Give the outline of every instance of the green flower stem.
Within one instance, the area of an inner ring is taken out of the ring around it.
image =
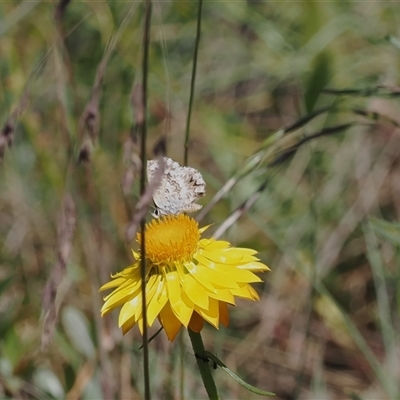
[[[211,371],[209,364],[202,359],[202,357],[196,357],[197,364],[207,393],[210,400],[220,400],[214,380],[212,376]],[[205,350],[202,339],[200,333],[196,333],[189,329],[188,330],[189,336],[193,347],[194,353],[203,356],[205,352]]]

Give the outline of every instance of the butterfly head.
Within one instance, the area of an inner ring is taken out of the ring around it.
[[[162,216],[163,215],[164,215],[161,211],[160,209],[155,207],[153,212],[151,213],[154,218],[158,218]]]
[[[166,213],[162,212],[162,211],[153,201],[153,204],[149,205],[151,209],[151,215],[155,218],[159,218],[164,215],[166,215]]]

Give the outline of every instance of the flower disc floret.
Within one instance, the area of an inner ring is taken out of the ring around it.
[[[145,242],[146,240],[146,256],[153,264],[166,264],[176,262],[182,262],[189,261],[197,249],[200,236],[197,222],[193,219],[183,214],[176,216],[170,215],[151,221],[146,227]],[[140,234],[137,234],[137,240],[140,245],[141,239]]]

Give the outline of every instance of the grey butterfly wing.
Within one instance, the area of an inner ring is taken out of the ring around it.
[[[167,167],[168,166],[164,165],[164,171],[163,175],[159,184],[155,189],[153,195],[153,200],[157,208],[162,207],[164,200],[163,201],[167,179],[166,172]],[[147,176],[150,184],[153,180],[158,168],[158,160],[147,160]]]
[[[193,212],[198,210],[203,207],[195,202],[201,197],[205,195],[205,183],[201,174],[201,173],[194,168],[190,167],[180,167],[181,169],[175,172],[179,177],[177,180],[179,184],[179,198],[184,212]]]
[[[184,212],[193,212],[199,210],[202,206],[195,203],[197,199],[205,194],[205,183],[199,171],[191,167],[183,167],[168,157],[164,157],[164,174],[162,178],[161,183],[153,195],[153,199],[161,215],[174,214],[178,214]],[[156,160],[149,160],[147,167],[147,171],[150,183],[154,176],[159,164]]]

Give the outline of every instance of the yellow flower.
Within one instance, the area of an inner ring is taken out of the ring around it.
[[[201,235],[208,227],[199,229],[198,224],[192,217],[182,214],[166,216],[152,221],[146,225],[145,241],[147,265],[146,276],[147,325],[152,326],[157,317],[164,329],[169,340],[173,340],[182,326],[200,333],[205,320],[218,329],[220,323],[226,326],[229,321],[228,304],[235,305],[235,296],[255,300],[259,299],[258,295],[249,283],[262,281],[252,272],[262,272],[270,269],[255,257],[256,251],[251,249],[231,247],[229,242],[212,239],[201,239]],[[112,293],[105,297],[101,312],[103,316],[118,307],[122,306],[119,316],[119,325],[125,333],[137,323],[141,332],[143,331],[141,284],[140,267],[140,254],[133,251],[135,261],[131,266],[112,276],[112,280],[101,287],[100,290],[115,289]],[[136,238],[140,245],[140,234]]]

